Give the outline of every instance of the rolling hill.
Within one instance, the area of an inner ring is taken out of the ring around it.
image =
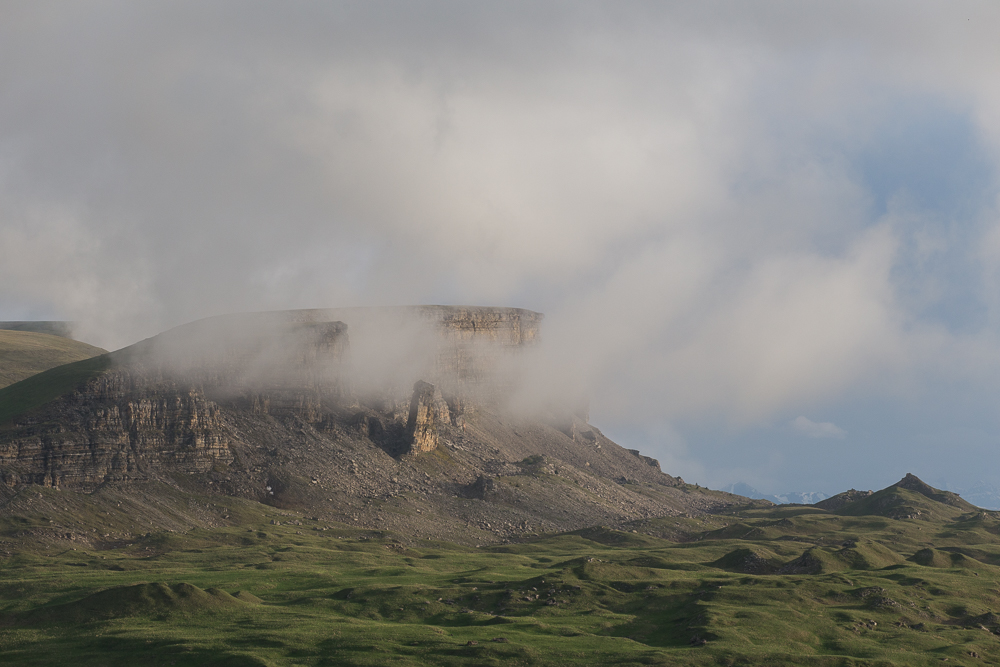
[[[8,386],[38,373],[61,365],[94,357],[105,353],[105,350],[61,336],[24,330],[0,329],[0,388]]]
[[[910,475],[848,514],[811,506],[731,505],[709,513],[642,518],[619,526],[525,534],[504,544],[475,546],[415,537],[411,529],[380,530],[240,498],[145,486],[104,485],[90,493],[33,485],[23,486],[4,502],[0,525],[0,651],[6,664],[153,665],[531,665],[753,665],[834,667],[997,664],[1000,660],[1000,515],[975,509],[967,511]],[[921,515],[896,517],[876,500],[898,494],[909,504],[923,498]],[[155,512],[175,522],[165,529],[123,534],[120,526],[145,521]]]

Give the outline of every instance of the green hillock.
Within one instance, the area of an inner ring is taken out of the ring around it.
[[[903,556],[875,542],[867,540],[861,543],[850,541],[846,542],[840,547],[817,546],[806,550],[802,555],[780,568],[781,573],[808,574],[819,574],[852,570],[875,570],[897,565],[904,562]]]
[[[812,575],[839,572],[848,568],[848,564],[828,548],[813,547],[806,550],[802,555],[786,564],[780,570],[780,574],[807,574]]]
[[[80,624],[129,617],[148,617],[161,618],[174,614],[193,614],[223,611],[249,604],[247,597],[256,598],[244,592],[244,599],[239,599],[222,590],[215,588],[204,590],[191,584],[144,583],[110,588],[71,602],[43,606],[13,619],[13,624]]]
[[[571,532],[572,535],[578,535],[586,539],[603,545],[612,546],[640,546],[648,544],[649,540],[648,536],[609,529],[605,527],[594,527]]]
[[[837,494],[815,504],[813,506],[823,510],[832,511],[837,510],[848,504],[872,495],[872,491],[861,491],[854,489]]]
[[[936,549],[928,547],[918,551],[907,560],[926,567],[947,568],[952,566],[952,561],[948,554],[942,552]]]
[[[844,504],[833,510],[837,514],[852,516],[874,515],[898,519],[953,519],[966,512],[975,512],[978,508],[964,500],[955,493],[936,489],[926,484],[911,474],[907,474],[901,481],[887,488]]]
[[[835,553],[836,558],[843,562],[849,569],[860,570],[871,570],[884,568],[902,563],[904,559],[900,554],[873,540],[863,540],[861,541],[848,543]]]
[[[711,563],[711,566],[729,571],[750,574],[770,574],[778,571],[783,564],[780,558],[772,551],[759,547],[742,547],[729,552],[722,557]]]
[[[984,567],[985,564],[976,559],[969,556],[959,551],[953,551],[947,555],[951,562],[949,566],[959,568],[984,569],[993,569]]]

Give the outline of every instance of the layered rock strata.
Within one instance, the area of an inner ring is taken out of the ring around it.
[[[107,481],[145,478],[163,472],[203,473],[231,462],[233,457],[229,447],[233,437],[223,426],[219,407],[198,389],[162,383],[154,389],[128,372],[118,371],[102,375],[33,418],[23,419],[18,426],[0,435],[0,480],[9,486],[28,483],[54,487],[93,488]]]
[[[441,426],[450,422],[450,410],[438,389],[433,385],[419,380],[414,387],[406,429],[407,439],[410,446],[410,451],[416,453],[433,451],[438,445],[438,431]]]

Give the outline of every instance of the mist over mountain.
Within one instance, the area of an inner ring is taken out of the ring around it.
[[[593,398],[591,421],[617,441],[655,456],[676,474],[715,488],[741,479],[769,489],[883,488],[897,478],[900,460],[917,475],[1000,485],[995,446],[1000,395],[1000,218],[997,214],[1000,101],[995,84],[1000,10],[991,3],[676,3],[422,2],[385,8],[364,3],[305,1],[290,7],[254,2],[77,2],[69,6],[14,0],[0,8],[0,320],[70,320],[80,340],[113,351],[189,322],[225,313],[426,303],[512,306],[546,313],[547,350],[535,365],[540,396],[562,393],[543,385],[551,377]]]
[[[745,498],[692,486],[662,470],[656,459],[614,443],[589,422],[589,405],[574,391],[551,393],[560,384],[551,378],[542,393],[535,385],[543,315],[528,310],[496,307],[413,306],[389,308],[312,309],[216,316],[178,327],[114,352],[51,368],[0,390],[0,505],[9,505],[38,486],[89,497],[112,491],[144,507],[104,539],[131,540],[142,530],[173,530],[180,526],[231,526],[228,510],[196,516],[176,505],[183,498],[242,499],[358,527],[400,532],[408,538],[483,544],[511,540],[538,533],[624,523],[643,518],[700,514],[746,502]],[[165,515],[154,506],[176,507]]]
[[[0,663],[15,665],[607,665],[913,666],[1000,664],[1000,62],[1000,3],[975,0],[528,1],[190,0],[5,0],[0,3],[0,572]]]

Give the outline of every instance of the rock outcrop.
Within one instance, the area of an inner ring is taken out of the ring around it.
[[[406,428],[407,439],[410,446],[410,451],[415,453],[432,451],[438,447],[438,431],[441,426],[450,422],[449,409],[440,392],[434,385],[421,381],[417,381],[414,386]]]
[[[58,402],[36,418],[27,418],[0,438],[0,478],[6,485],[39,484],[46,486],[91,489],[105,482],[132,479],[146,479],[158,473],[205,473],[218,465],[227,466],[234,458],[228,446],[234,437],[224,426],[219,407],[198,389],[161,383],[154,391],[129,373],[120,371],[100,375],[80,390]]]

